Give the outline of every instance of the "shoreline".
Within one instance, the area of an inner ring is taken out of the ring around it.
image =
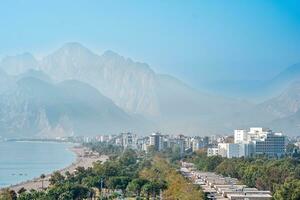
[[[74,146],[68,149],[74,153],[75,153],[76,157],[75,161],[73,162],[69,165],[64,168],[57,170],[54,171],[49,174],[45,174],[46,178],[45,176],[43,183],[44,188],[48,187],[50,184],[49,179],[54,172],[56,171],[60,172],[63,176],[68,170],[68,172],[73,173],[76,168],[78,167],[82,167],[86,168],[91,167],[94,162],[99,161],[105,162],[108,158],[108,156],[104,155],[98,155],[92,152],[88,149],[82,146]],[[0,188],[0,190],[5,189],[9,189],[13,190],[17,192],[19,189],[24,188],[27,190],[32,190],[30,189],[38,190],[42,190],[42,180],[39,176],[35,178],[9,186],[2,188]]]

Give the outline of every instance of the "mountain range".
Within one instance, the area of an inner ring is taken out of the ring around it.
[[[264,96],[264,100],[258,103],[249,98],[236,98],[208,88],[205,92],[193,89],[174,77],[155,73],[147,64],[138,62],[123,57],[111,51],[106,51],[102,55],[98,55],[78,43],[67,43],[58,50],[39,60],[29,53],[6,57],[0,62],[0,135],[7,137],[52,137],[72,135],[92,135],[106,133],[115,133],[123,131],[133,131],[142,134],[151,131],[162,131],[171,134],[176,134],[180,133],[204,135],[230,132],[235,128],[252,126],[273,126],[290,134],[297,134],[300,117],[298,113],[300,107],[299,96],[300,85],[297,81],[300,76],[300,65],[295,65],[280,74],[272,80],[262,83],[256,84],[256,89],[250,89],[242,92],[250,94],[255,90],[258,96]]]

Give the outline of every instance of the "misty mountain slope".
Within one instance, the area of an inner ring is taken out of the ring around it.
[[[14,77],[15,80],[19,80],[25,78],[35,78],[49,83],[53,83],[52,79],[45,73],[42,71],[40,70],[30,69],[26,71],[25,72],[15,76]]]
[[[42,60],[40,67],[54,79],[61,81],[69,78],[79,80],[87,83],[98,89],[102,93],[127,112],[140,115],[157,122],[165,127],[170,131],[182,132],[187,130],[187,127],[195,132],[203,129],[199,129],[201,126],[205,128],[210,123],[212,128],[220,130],[224,125],[233,129],[234,124],[239,124],[238,120],[230,121],[232,117],[243,112],[245,110],[250,110],[254,105],[243,101],[237,101],[231,98],[226,98],[197,91],[184,84],[176,78],[157,74],[146,64],[132,61],[131,59],[127,59],[111,51],[106,51],[102,56],[97,56],[84,47],[76,43],[71,43],[65,45],[60,49]]]
[[[271,98],[276,97],[286,90],[293,82],[300,80],[300,63],[298,63],[288,67],[273,78],[269,80],[259,81],[261,80],[249,80],[223,81],[219,81],[211,82],[203,84],[202,88],[207,91],[225,96],[229,96],[237,98],[242,98],[251,100],[257,102],[263,102]]]
[[[66,80],[73,79],[88,83],[97,89],[106,96],[110,98],[118,105],[124,109],[132,113],[142,114],[148,116],[158,116],[162,114],[161,110],[168,109],[166,104],[163,103],[167,98],[176,96],[175,94],[181,94],[182,101],[177,97],[178,103],[172,109],[177,105],[186,102],[192,105],[201,105],[204,112],[211,111],[212,108],[217,110],[216,105],[212,106],[208,109],[207,105],[200,104],[209,101],[213,103],[223,104],[232,103],[233,99],[226,100],[220,96],[214,96],[194,90],[180,81],[173,77],[156,74],[147,64],[132,61],[131,59],[127,59],[111,51],[107,51],[99,56],[77,43],[67,43],[64,46],[40,61],[38,68],[51,77],[54,81],[58,82]],[[18,64],[19,59],[17,55],[16,61],[11,63],[19,66],[24,65],[25,69],[20,71],[24,71],[30,63],[25,66],[23,62]],[[193,112],[200,108],[194,108],[189,110]],[[15,68],[12,66],[8,66],[5,69]],[[38,73],[39,71],[32,70],[32,72]],[[166,101],[175,100],[171,98]]]
[[[76,43],[68,43],[61,48],[41,61],[40,67],[56,81],[61,81],[69,79],[76,79],[88,83],[99,90],[103,94],[111,99],[120,107],[132,113],[151,115],[156,115],[159,111],[157,107],[156,98],[153,92],[153,87],[155,78],[155,74],[149,67],[144,64],[134,62],[129,59],[126,59],[113,52],[109,51],[100,56],[96,55],[81,45]]]
[[[293,70],[292,69],[291,74],[284,77],[288,78],[290,75],[295,78],[290,80],[284,80],[289,83],[280,95],[274,97],[258,105],[257,104],[257,109],[270,114],[269,116],[266,116],[267,121],[264,124],[265,126],[274,127],[274,129],[293,135],[297,135],[300,131],[300,81],[297,80],[296,75],[297,74],[291,75],[292,74],[298,72]]]
[[[276,77],[271,80],[269,84],[275,86],[273,85],[277,85],[283,87],[284,87],[295,81],[300,79],[300,63],[297,63],[287,68],[276,76]]]
[[[284,70],[272,79],[268,81],[265,81],[265,82],[260,89],[256,91],[257,95],[257,96],[261,96],[261,99],[266,99],[271,97],[275,97],[279,95],[287,89],[295,82],[300,80],[300,63],[298,63],[291,66],[290,66]]]
[[[7,74],[6,72],[1,69],[0,70],[0,94],[4,92],[14,85],[14,81],[13,77],[12,77],[8,75]]]
[[[18,80],[16,86],[9,91],[0,96],[0,129],[4,136],[17,137],[30,137],[34,136],[47,137],[65,136],[75,134],[84,134],[88,135],[93,134],[106,133],[112,131],[116,131],[133,128],[134,130],[133,118],[116,106],[113,102],[102,95],[95,89],[88,85],[75,80],[62,82],[56,85],[31,77],[28,77]]]
[[[133,125],[153,130],[161,129],[171,132],[178,133],[183,132],[188,133],[212,131],[217,132],[227,129],[231,129],[244,123],[250,121],[258,121],[261,117],[252,117],[259,113],[258,116],[264,116],[256,108],[254,112],[255,106],[249,102],[241,101],[216,95],[212,95],[195,90],[173,77],[164,75],[157,74],[146,64],[127,59],[111,51],[107,51],[99,56],[77,43],[67,43],[61,48],[39,61],[38,69],[49,75],[54,82],[58,83],[62,81],[71,79],[80,81],[88,84],[95,88],[134,118],[135,124]],[[31,71],[31,77],[37,77],[44,80],[43,75],[34,76],[41,72]],[[75,112],[76,114],[76,105],[71,105]],[[16,68],[11,66],[6,66],[6,68]],[[101,104],[100,98],[96,100]],[[151,121],[151,126],[147,123]],[[59,83],[57,86],[61,87]]]
[[[266,96],[272,94],[273,98],[259,104],[251,103],[252,98],[248,101],[226,97],[208,92],[204,92],[193,89],[172,76],[156,74],[147,64],[133,61],[123,57],[111,51],[106,51],[102,55],[98,55],[77,43],[67,43],[56,51],[39,61],[34,66],[32,59],[9,58],[10,62],[5,61],[7,65],[2,70],[26,72],[20,75],[13,76],[13,80],[19,80],[27,77],[38,79],[54,87],[55,94],[58,98],[49,97],[49,102],[44,102],[40,105],[53,106],[52,112],[45,110],[47,120],[51,126],[58,123],[62,117],[70,127],[74,127],[83,122],[86,126],[98,128],[96,120],[105,121],[106,129],[114,126],[116,131],[137,129],[142,130],[160,130],[171,133],[217,133],[221,131],[229,131],[237,127],[258,126],[265,126],[273,121],[286,118],[296,113],[299,108],[299,84],[295,83],[300,75],[300,65],[295,65],[287,69],[275,78],[265,82],[244,82],[234,87],[253,97],[261,93]],[[37,96],[27,102],[33,102],[38,105]],[[87,130],[82,127],[75,128],[83,133]],[[2,80],[6,80],[9,75],[2,73]],[[115,120],[117,125],[113,125],[113,115],[117,116]],[[42,96],[48,96],[41,91]],[[57,105],[60,111],[54,109]],[[23,102],[18,103],[24,107]],[[242,88],[248,88],[244,92]],[[75,80],[81,82],[79,85]],[[100,126],[99,131],[103,130]]]
[[[296,81],[292,83],[279,95],[259,105],[260,108],[272,113],[273,113],[273,115],[279,118],[283,118],[294,114],[300,109],[300,81]]]
[[[47,107],[43,106],[48,104],[54,99],[59,96],[55,91],[53,87],[40,81],[36,79],[30,78],[25,78],[17,81],[15,86],[0,96],[0,112],[1,124],[0,122],[1,133],[7,136],[31,136],[43,130],[40,129],[50,129],[49,119],[46,114]],[[57,110],[61,109],[58,106]]]
[[[275,130],[281,131],[290,135],[297,136],[299,135],[300,129],[300,111],[297,111],[297,112],[289,116],[282,118],[276,119],[266,124],[267,125],[270,127],[274,127]]]
[[[40,68],[49,75],[57,82],[65,80],[71,79],[77,76],[80,77],[80,76],[84,77],[90,75],[89,71],[94,71],[98,69],[97,62],[98,56],[94,54],[86,48],[76,43],[68,43],[53,53],[47,56],[40,61]]]
[[[175,78],[167,75],[157,75],[157,83],[155,92],[156,92],[158,98],[159,106],[161,110],[162,115],[164,115],[168,117],[178,115],[178,113],[184,116],[188,115],[191,116],[197,116],[201,117],[201,115],[207,116],[213,113],[220,111],[220,106],[225,105],[229,107],[223,107],[223,110],[231,107],[227,104],[230,103],[227,99],[215,95],[211,95],[206,93],[201,93],[195,90],[184,84]]]
[[[70,79],[75,79],[80,80],[89,84],[101,91],[104,95],[109,97],[116,103],[130,112],[142,114],[160,114],[161,109],[165,109],[159,106],[160,96],[165,93],[165,96],[172,96],[172,93],[180,93],[188,99],[195,102],[206,98],[208,100],[215,102],[220,102],[224,103],[222,97],[215,98],[206,94],[201,94],[199,91],[193,90],[175,78],[169,76],[165,76],[157,74],[146,64],[132,61],[131,59],[127,59],[111,51],[106,51],[102,56],[97,56],[79,44],[75,43],[68,43],[57,51],[43,59],[41,67],[44,71],[59,81]],[[234,101],[232,99],[226,103]]]
[[[208,91],[212,93],[229,97],[237,98],[242,99],[248,99],[255,100],[260,96],[257,92],[264,86],[265,82],[266,81],[254,80],[222,80],[218,81],[212,81],[203,83],[201,87],[203,90]]]
[[[14,56],[8,56],[2,59],[2,60],[0,63],[0,68],[4,70],[7,74],[12,75],[18,75],[25,72],[30,69],[38,69],[39,63],[38,65],[38,61],[34,58],[34,56],[29,53],[24,53]]]
[[[257,122],[266,120],[267,113],[264,113],[257,109],[255,104],[243,101],[239,101],[231,98],[226,98],[219,96],[205,93],[201,93],[193,89],[174,78],[170,76],[162,75],[158,76],[159,81],[156,90],[158,98],[159,106],[161,109],[161,127],[165,130],[171,130],[175,132],[185,132],[194,133],[198,132],[205,133],[209,133],[228,132],[237,127],[245,126],[250,123],[256,124]]]

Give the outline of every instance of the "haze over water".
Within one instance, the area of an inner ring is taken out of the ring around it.
[[[47,174],[59,169],[66,167],[76,160],[76,155],[69,150],[72,144],[63,143],[47,142],[0,142],[0,187],[4,187],[24,181],[39,177],[42,173]]]

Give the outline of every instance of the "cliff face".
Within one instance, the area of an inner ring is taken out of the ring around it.
[[[122,130],[128,128],[134,129],[133,118],[119,108],[109,99],[100,94],[96,89],[84,83],[77,81],[66,81],[56,84],[46,82],[37,78],[29,77],[24,77],[17,80],[14,86],[0,95],[0,129],[3,136],[10,137],[31,137],[35,136],[42,137],[48,137],[69,136],[75,134],[82,135],[80,134],[90,135],[113,131]]]

